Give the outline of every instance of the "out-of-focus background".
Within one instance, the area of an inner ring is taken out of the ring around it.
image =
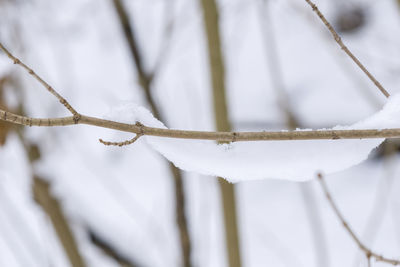
[[[274,130],[297,128],[319,128],[350,124],[377,112],[385,104],[385,98],[340,49],[311,8],[302,0],[78,0],[62,1],[40,0],[0,0],[0,42],[43,77],[81,113],[102,118],[113,107],[123,103],[134,102],[147,107],[169,127],[180,129],[211,130],[227,128],[238,130]],[[151,266],[245,267],[270,266],[367,266],[367,261],[329,206],[317,181],[298,183],[272,179],[229,185],[216,178],[180,171],[141,141],[126,147],[104,147],[97,139],[120,141],[132,137],[119,132],[86,126],[39,128],[19,127],[0,121],[0,266]],[[330,191],[347,221],[368,247],[388,257],[400,258],[400,159],[396,140],[390,140],[374,151],[366,162],[326,178]],[[316,3],[350,48],[392,95],[400,91],[400,3],[395,0],[318,0]],[[34,79],[0,52],[0,108],[32,117],[57,117],[69,115],[65,109]],[[371,266],[386,266],[372,260]]]

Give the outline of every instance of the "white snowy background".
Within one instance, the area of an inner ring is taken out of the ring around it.
[[[86,126],[59,128],[24,128],[26,139],[40,145],[41,159],[31,167],[22,143],[15,133],[8,136],[7,141],[0,149],[0,266],[70,266],[49,220],[33,199],[31,189],[33,172],[50,181],[52,191],[60,200],[88,266],[119,266],[90,243],[88,232],[89,228],[140,266],[180,266],[180,246],[175,222],[173,185],[165,159],[143,139],[128,147],[105,147],[98,142],[98,138],[121,141],[131,137],[127,134]],[[222,0],[218,2],[226,70],[227,92],[230,118],[235,130],[285,130],[284,116],[277,102],[278,97],[271,78],[275,72],[268,67],[270,36],[274,37],[284,85],[292,108],[304,128],[329,128],[339,125],[351,125],[378,112],[387,101],[373,85],[342,52],[304,0],[268,0],[266,7],[261,0]],[[78,111],[86,115],[101,117],[110,116],[120,104],[133,103],[145,106],[145,100],[111,0],[29,1],[1,0],[0,5],[0,40],[17,56],[31,66],[62,94]],[[318,143],[308,142],[295,150],[308,169],[306,177],[295,177],[293,154],[287,145],[277,146],[282,162],[263,168],[269,171],[264,180],[244,181],[235,184],[243,266],[368,266],[365,259],[330,208],[316,180],[296,182],[279,179],[281,170],[286,168],[292,180],[305,180],[310,170],[319,169],[319,160],[307,160],[307,155]],[[153,90],[168,127],[179,129],[214,130],[214,125],[206,46],[200,3],[195,0],[125,0],[144,57],[146,70],[151,71],[157,63],[161,48],[165,49],[163,64],[156,76]],[[348,154],[361,159],[369,154],[356,145],[327,152],[324,164],[327,169],[346,165],[353,166],[326,176],[331,193],[351,226],[366,244],[379,253],[389,257],[400,258],[400,158],[398,154],[389,158],[377,157],[375,151],[362,163],[345,161]],[[359,30],[341,36],[348,46],[393,95],[400,92],[400,7],[395,0],[354,0],[350,1],[318,0],[317,4],[332,22],[345,9],[361,5],[366,13],[366,22]],[[186,207],[192,243],[192,260],[196,267],[226,266],[221,206],[217,178],[193,172],[184,172]],[[19,79],[25,111],[31,117],[55,117],[68,115],[65,109],[33,79],[1,53],[0,58],[0,76],[12,74]],[[257,169],[237,167],[240,180],[249,180]],[[166,24],[172,16],[174,24],[168,46],[164,48]],[[9,107],[16,106],[16,93],[6,89],[5,96]],[[392,107],[392,121],[388,126],[396,125],[396,106]],[[206,170],[202,165],[200,173],[221,173]],[[188,160],[186,169],[196,170]],[[229,177],[229,167],[217,167],[226,170]],[[386,265],[373,262],[373,267]],[[168,153],[178,153],[167,148]]]

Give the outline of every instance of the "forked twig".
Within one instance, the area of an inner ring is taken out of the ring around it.
[[[332,35],[334,39],[345,53],[350,57],[353,61],[368,77],[383,94],[387,97],[391,96],[390,95],[386,90],[380,83],[366,68],[359,60],[347,47],[343,42],[341,38],[318,8],[313,2],[309,0],[305,0],[311,7],[328,29]]]
[[[147,126],[123,123],[86,116],[78,113],[73,109],[69,103],[32,70],[14,56],[0,43],[0,47],[11,59],[15,59],[17,63],[26,69],[54,95],[58,98],[63,105],[74,115],[73,117],[51,118],[32,118],[19,115],[0,109],[0,120],[7,121],[16,124],[28,126],[64,126],[78,124],[84,124],[111,129],[145,135],[172,138],[187,139],[210,140],[224,142],[255,141],[288,140],[313,140],[330,139],[334,140],[341,139],[393,138],[400,137],[400,128],[390,129],[374,129],[352,130],[320,130],[298,131],[280,131],[270,132],[266,131],[258,132],[219,132],[178,130],[161,128],[147,127]]]
[[[387,258],[374,252],[366,246],[364,245],[351,228],[348,224],[341,212],[339,210],[336,204],[333,200],[331,195],[328,189],[325,181],[322,174],[320,172],[317,176],[326,197],[329,203],[335,214],[341,222],[346,230],[354,241],[355,241],[357,245],[365,254],[367,258],[368,262],[370,262],[370,259],[373,258],[377,261],[383,262],[394,265],[400,265],[400,261],[398,260]]]
[[[137,132],[134,138],[124,141],[120,142],[114,142],[104,141],[103,139],[99,139],[99,142],[107,146],[120,146],[118,147],[126,146],[132,144],[137,141],[140,137],[144,135],[143,133],[143,129],[144,125],[142,123],[138,122],[136,122],[135,126],[139,127],[140,130],[138,134]]]
[[[60,103],[66,107],[72,114],[76,123],[78,122],[80,118],[80,114],[71,106],[67,100],[63,97],[51,86],[43,79],[37,74],[29,67],[19,59],[13,55],[3,46],[1,42],[0,43],[0,48],[13,62],[13,63],[18,65],[22,67],[53,95],[58,99]]]

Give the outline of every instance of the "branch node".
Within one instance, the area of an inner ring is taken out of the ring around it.
[[[138,122],[136,122],[135,125],[139,127],[140,127],[140,133],[137,135],[144,135],[144,125],[142,123]]]
[[[78,125],[80,118],[81,120],[81,115],[78,113],[77,113],[73,115],[73,119],[76,125],[77,123]]]
[[[232,144],[234,142],[236,142],[238,132],[237,134],[237,132],[233,132],[232,135],[232,142],[231,140]]]
[[[21,66],[26,71],[31,75],[44,87],[54,96],[75,116],[77,113],[73,107],[60,95],[58,93],[55,89],[50,86],[47,82],[34,72],[35,71],[26,65],[20,60],[13,55],[0,43],[0,50],[1,50],[12,60],[14,64],[17,64]]]

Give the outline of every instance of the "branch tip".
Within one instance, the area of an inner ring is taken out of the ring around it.
[[[306,2],[312,9],[317,15],[327,28],[329,30],[335,41],[340,47],[351,59],[364,73],[374,84],[381,92],[382,94],[388,98],[390,95],[386,90],[380,83],[367,69],[360,61],[346,46],[343,42],[341,38],[330,23],[318,8],[317,5],[310,0],[305,0]]]
[[[76,125],[77,124],[78,124],[81,118],[81,115],[79,113],[75,113],[77,114],[74,114],[73,119]]]
[[[322,174],[318,172],[317,176],[323,191],[331,207],[335,214],[341,222],[343,226],[347,232],[358,246],[360,250],[364,253],[367,259],[370,264],[370,259],[373,258],[377,261],[379,261],[394,265],[395,266],[400,265],[400,261],[395,259],[385,257],[376,253],[366,246],[365,246],[346,221],[333,199],[328,189]]]
[[[112,142],[104,141],[103,139],[99,139],[99,142],[103,144],[103,145],[110,146],[120,146],[118,147],[126,146],[132,144],[138,140],[143,134],[137,134],[136,136],[131,139],[121,142]]]

